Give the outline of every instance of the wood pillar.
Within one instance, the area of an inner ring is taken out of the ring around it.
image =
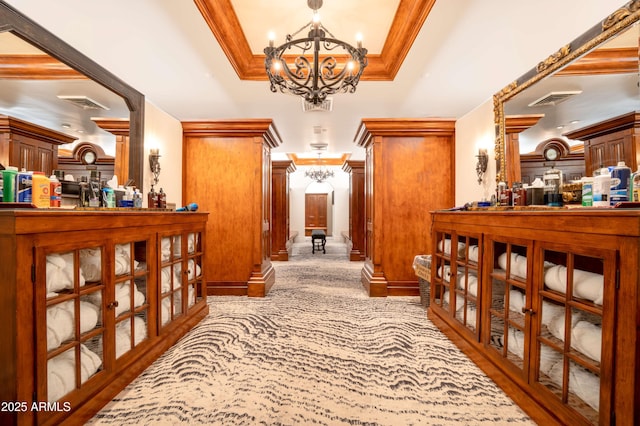
[[[351,261],[365,261],[365,252],[364,248],[365,240],[365,210],[364,205],[365,165],[364,161],[347,160],[343,166],[343,170],[350,174],[349,189],[349,243],[348,252]]]
[[[280,261],[288,261],[291,249],[290,238],[290,206],[289,202],[290,194],[290,182],[289,175],[296,170],[295,164],[290,160],[272,162],[272,215],[271,238],[271,260]]]
[[[200,121],[183,122],[183,204],[189,199],[199,204],[199,208],[210,213],[207,228],[207,255],[205,259],[205,269],[208,295],[247,295],[251,297],[264,297],[275,281],[275,273],[271,261],[271,187],[272,183],[270,151],[281,143],[280,137],[271,119],[247,119],[243,120]]]

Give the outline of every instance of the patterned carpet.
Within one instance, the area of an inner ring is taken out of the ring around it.
[[[348,262],[344,245],[328,240],[326,253],[311,254],[311,243],[296,243],[289,262],[274,262],[276,282],[267,298],[227,297],[209,298],[210,315],[144,372],[88,423],[93,425],[116,424],[297,425],[459,425],[506,424],[529,425],[533,423],[507,396],[430,323],[417,297],[369,298],[360,284],[361,262]]]

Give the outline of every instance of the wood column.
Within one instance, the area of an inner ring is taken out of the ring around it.
[[[271,119],[247,119],[243,120],[200,121],[183,122],[183,203],[188,200],[197,202],[200,209],[210,213],[207,228],[207,256],[204,262],[208,295],[247,295],[251,297],[265,297],[275,280],[275,273],[271,261],[271,164],[270,151],[281,143],[281,139]]]
[[[288,261],[291,245],[289,244],[290,234],[290,206],[289,202],[290,194],[290,184],[289,175],[297,169],[292,160],[272,161],[272,210],[271,243],[271,260],[282,261]]]
[[[129,169],[130,155],[130,124],[128,119],[118,119],[92,118],[96,125],[102,129],[115,135],[116,136],[115,155],[114,169],[113,174],[117,176],[119,182],[123,184],[127,182],[130,177]],[[135,186],[142,188],[143,182],[135,182]],[[144,176],[143,172],[140,173]]]
[[[362,282],[370,296],[407,295],[419,295],[418,279],[412,267],[415,255],[430,253],[430,211],[454,207],[455,149],[455,119],[363,119],[355,137],[355,142],[366,149],[364,194],[365,198],[365,262],[362,272]]]
[[[343,170],[350,174],[349,189],[349,257],[351,261],[365,261],[365,202],[364,204],[365,194],[364,190],[365,184],[365,161],[347,160],[343,166]]]
[[[544,117],[544,114],[534,114],[530,115],[505,116],[505,144],[506,174],[507,184],[510,188],[514,182],[522,182],[520,158],[519,135],[522,132],[535,125],[540,119]]]

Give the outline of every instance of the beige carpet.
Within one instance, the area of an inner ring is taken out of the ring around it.
[[[112,424],[301,425],[493,425],[508,424],[529,425],[533,423],[507,396],[430,323],[417,297],[369,298],[360,284],[361,262],[348,262],[345,246],[328,239],[327,253],[311,254],[311,243],[296,244],[290,262],[275,262],[276,283],[267,298],[227,297],[209,298],[210,315],[133,382],[88,423],[93,425]]]

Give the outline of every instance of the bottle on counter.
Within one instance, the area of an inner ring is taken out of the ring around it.
[[[3,183],[3,202],[16,202],[16,179],[18,172],[18,168],[13,166],[8,166],[2,171]]]
[[[153,185],[151,185],[151,188],[147,195],[148,208],[157,208],[157,194],[154,189]]]
[[[617,165],[611,172],[611,178],[610,201],[610,205],[613,206],[619,202],[624,202],[629,201],[628,190],[630,185],[631,169],[626,165],[624,161],[620,161]]]
[[[39,171],[32,172],[32,204],[39,208],[49,208],[51,200],[50,189],[50,182],[44,173]]]
[[[133,200],[133,204],[135,208],[142,208],[142,196],[139,190],[136,188],[134,191]]]
[[[49,177],[50,191],[49,190],[50,196],[50,207],[60,207],[62,198],[62,188],[61,183],[55,173]]]
[[[630,178],[629,191],[629,201],[634,202],[640,202],[640,169],[633,173]]]
[[[160,208],[166,208],[166,194],[161,187],[159,191],[157,194],[157,207]]]

